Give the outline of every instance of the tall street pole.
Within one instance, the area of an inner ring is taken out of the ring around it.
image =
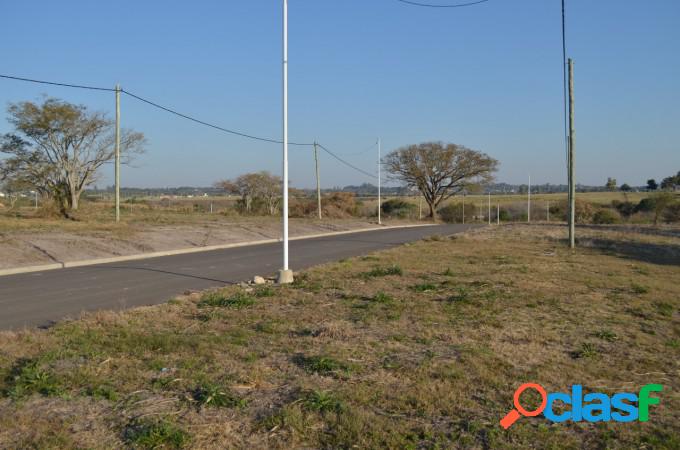
[[[572,249],[575,247],[575,196],[576,192],[575,185],[575,172],[574,153],[575,141],[574,118],[574,90],[573,67],[573,62],[571,58],[568,60],[569,82],[569,204],[569,244]]]
[[[279,271],[278,284],[289,284],[293,282],[293,273],[289,268],[289,256],[288,251],[289,247],[288,236],[288,135],[288,0],[283,0],[283,172],[282,183],[283,203],[282,207],[283,227],[283,268]]]
[[[118,83],[115,88],[116,111],[115,148],[115,219],[117,223],[120,222],[120,90],[120,86]]]
[[[378,162],[377,160],[378,168],[378,224],[380,225],[382,224],[381,219],[381,140],[382,139],[378,138]]]

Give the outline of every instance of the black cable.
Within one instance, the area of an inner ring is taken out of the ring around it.
[[[377,147],[378,143],[377,141],[370,146],[366,148],[365,149],[355,153],[344,153],[341,155],[346,156],[357,156],[362,155]]]
[[[5,75],[0,75],[0,78],[10,79],[20,81],[30,82],[40,84],[52,85],[66,87],[84,89],[92,90],[105,91],[115,92],[115,89],[89,86],[61,83],[45,81],[25,78]]]
[[[407,0],[398,0],[396,1],[414,6],[434,8],[454,8],[471,6],[483,3],[490,1],[488,0],[480,0],[472,2],[464,3],[443,5],[429,4],[423,3]]]
[[[349,167],[363,174],[373,178],[378,178],[375,175],[365,171],[359,168],[344,160],[332,152],[322,145],[317,143],[318,146],[330,155],[332,156],[339,161]]]
[[[273,139],[259,137],[232,130],[221,127],[195,118],[160,105],[123,89],[121,91],[131,97],[155,107],[170,113],[194,122],[228,133],[239,136],[251,139],[272,143],[282,144],[284,141]],[[311,146],[314,144],[289,142],[289,145],[300,146]]]

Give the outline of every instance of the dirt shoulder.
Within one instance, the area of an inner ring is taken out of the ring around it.
[[[228,244],[281,238],[280,218],[226,218],[205,221],[196,220],[190,223],[148,224],[94,225],[90,227],[85,224],[74,224],[70,226],[54,226],[22,228],[18,227],[0,227],[0,270],[38,265],[96,259]],[[348,219],[332,220],[290,219],[290,237],[342,231],[359,230],[378,226],[370,221]],[[387,225],[407,224],[407,222],[392,222]]]

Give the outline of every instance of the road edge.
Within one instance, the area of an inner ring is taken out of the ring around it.
[[[281,242],[279,238],[254,241],[250,241],[201,247],[197,247],[139,254],[114,257],[55,263],[43,265],[20,267],[0,270],[0,277],[19,274],[49,271],[67,268],[83,267],[102,264],[123,262],[186,254],[205,252],[234,248],[269,244]],[[349,230],[291,237],[289,240],[293,241],[326,237],[382,230],[435,226],[438,224],[412,224],[408,225],[400,225],[376,227],[354,230]]]

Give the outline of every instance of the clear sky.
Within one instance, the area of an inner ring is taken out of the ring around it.
[[[290,30],[290,139],[320,142],[366,171],[376,172],[376,151],[364,152],[380,135],[385,152],[403,145],[430,140],[450,141],[486,152],[501,161],[498,181],[524,183],[531,172],[533,182],[565,183],[566,177],[563,131],[560,0],[491,0],[476,7],[450,9],[417,8],[391,0],[289,0]],[[281,137],[281,0],[147,1],[47,1],[3,2],[0,35],[2,61],[0,73],[56,81],[112,87],[118,82],[133,93],[225,127],[277,139]],[[569,55],[575,59],[577,182],[602,185],[608,176],[636,185],[680,171],[680,0],[567,0]],[[123,125],[146,133],[149,151],[131,168],[123,169],[123,185],[148,187],[202,185],[257,169],[280,173],[281,145],[255,142],[218,132],[174,117],[123,96]],[[0,79],[0,103],[39,99],[43,93],[113,113],[114,94],[33,85]],[[373,181],[321,154],[322,185],[327,187]],[[291,179],[295,187],[314,185],[312,149],[291,147]],[[111,182],[109,166],[100,187]],[[7,122],[1,121],[0,132],[10,131]],[[433,3],[457,0],[427,0]]]

